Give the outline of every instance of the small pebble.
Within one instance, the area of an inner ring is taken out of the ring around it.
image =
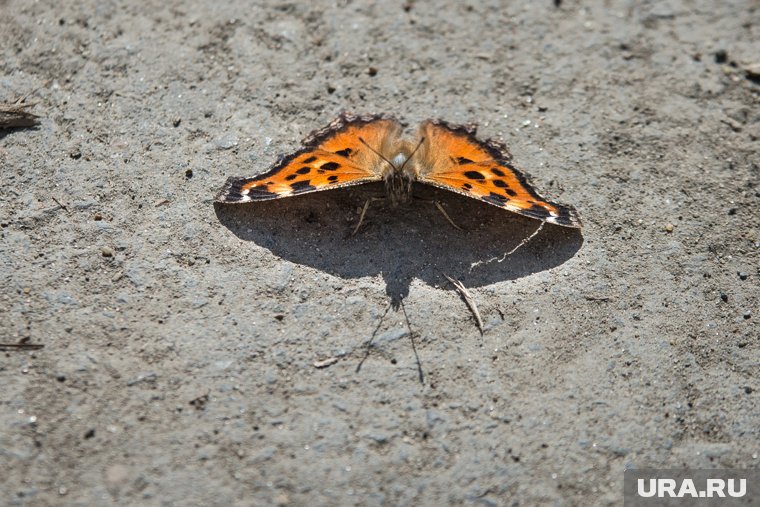
[[[744,311],[743,317],[746,321],[747,320],[751,318],[751,313],[750,311],[746,311],[745,313]]]
[[[668,223],[663,227],[664,231],[669,232],[667,233],[672,233],[674,229],[674,225],[670,223]]]
[[[720,297],[723,302],[727,302],[728,300],[728,295],[726,294],[721,294]]]
[[[233,148],[238,145],[238,138],[234,135],[228,134],[218,138],[215,142],[217,149],[225,150]]]
[[[193,174],[193,173],[192,169],[187,169],[185,172],[185,177],[188,179],[192,178]]]
[[[113,255],[113,251],[111,248],[107,247],[103,247],[101,250],[101,253],[103,257],[112,257]]]
[[[744,281],[745,280],[748,278],[748,274],[744,272],[737,272],[738,276],[739,276],[740,280]]]
[[[102,214],[96,213],[93,218],[96,221],[101,221],[103,218]]]

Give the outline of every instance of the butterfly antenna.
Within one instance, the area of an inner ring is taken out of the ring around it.
[[[386,162],[395,170],[396,170],[396,166],[390,161],[380,153],[369,145],[362,137],[358,137],[359,141],[363,144],[373,152],[379,157]]]
[[[425,139],[426,138],[422,137],[415,148],[409,156],[404,162],[398,170],[400,172],[401,172],[406,164],[410,161],[421,146],[425,140]]]

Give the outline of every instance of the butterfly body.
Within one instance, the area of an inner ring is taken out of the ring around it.
[[[414,175],[408,173],[403,171],[393,170],[387,172],[383,179],[385,186],[387,196],[392,206],[409,202],[412,198],[412,185],[415,180]]]
[[[421,125],[415,140],[403,140],[401,124],[391,116],[383,115],[360,116],[343,113],[326,128],[316,131],[304,140],[302,149],[279,160],[268,172],[252,178],[230,178],[215,199],[219,202],[234,203],[274,199],[303,193],[342,187],[375,181],[383,181],[389,201],[394,205],[411,201],[413,182],[419,182],[459,193],[525,216],[567,227],[581,228],[580,218],[574,208],[546,200],[535,191],[527,175],[514,166],[511,155],[505,146],[495,141],[481,141],[475,139],[475,127],[454,125],[438,120],[428,120]]]

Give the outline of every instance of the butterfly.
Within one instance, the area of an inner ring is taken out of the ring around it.
[[[427,120],[421,124],[415,140],[404,139],[402,125],[391,115],[356,115],[344,112],[325,128],[315,131],[306,138],[301,149],[280,159],[265,173],[250,178],[230,177],[216,197],[216,201],[222,203],[239,203],[267,200],[378,181],[384,182],[388,199],[393,205],[411,201],[413,182],[420,182],[471,197],[518,214],[565,227],[578,228],[582,226],[578,212],[573,207],[546,200],[535,190],[528,176],[516,167],[506,146],[494,140],[480,141],[475,136],[476,128],[471,125],[454,125],[441,120]]]

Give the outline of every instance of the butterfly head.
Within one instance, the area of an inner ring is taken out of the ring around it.
[[[396,205],[409,202],[412,196],[412,184],[415,179],[414,174],[408,166],[409,157],[404,153],[399,153],[388,161],[389,165],[382,173],[387,195],[392,205]]]
[[[413,165],[408,163],[414,155],[419,147],[421,142],[412,150],[404,143],[393,152],[389,152],[385,146],[381,146],[379,150],[367,143],[363,138],[359,137],[359,141],[363,144],[381,160],[383,165],[380,174],[385,184],[387,196],[393,206],[411,201],[412,195],[412,185],[416,179],[416,171]]]
[[[396,155],[392,158],[390,162],[391,166],[396,170],[404,166],[404,165],[408,159],[408,157],[406,153],[401,152]]]
[[[414,164],[409,163],[423,142],[421,140],[413,150],[408,146],[403,146],[403,149],[387,160],[388,166],[383,172],[383,177],[388,197],[392,205],[395,205],[408,202],[412,199],[412,190],[413,182],[418,178]]]

